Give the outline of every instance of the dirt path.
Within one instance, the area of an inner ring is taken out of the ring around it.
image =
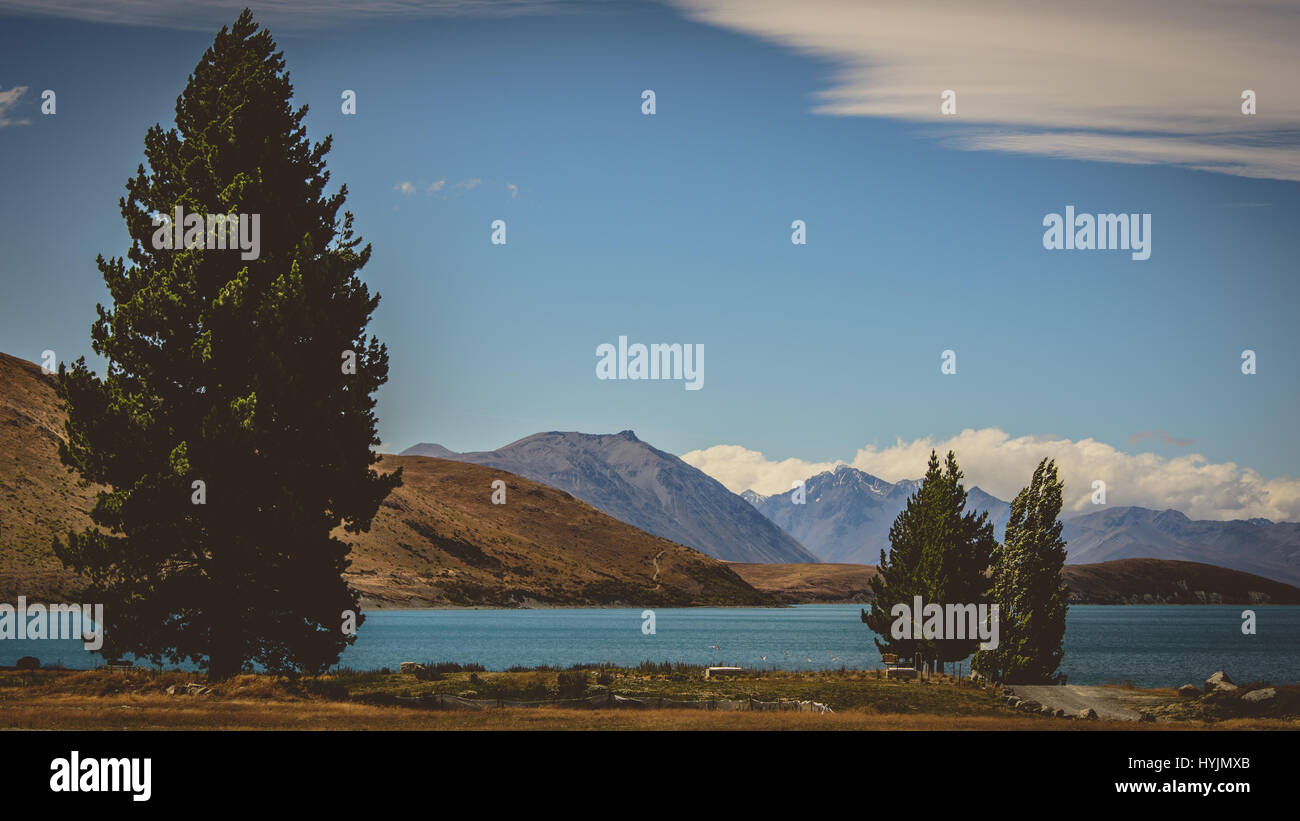
[[[1138,721],[1142,709],[1168,702],[1168,698],[1125,689],[1103,686],[1068,685],[1064,686],[1031,686],[1022,685],[1009,688],[1021,699],[1030,700],[1049,706],[1054,710],[1061,709],[1068,715],[1076,715],[1086,708],[1092,708],[1101,719]]]

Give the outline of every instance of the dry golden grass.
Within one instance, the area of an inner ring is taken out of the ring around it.
[[[174,697],[158,694],[124,694],[108,696],[58,694],[34,700],[10,699],[0,705],[0,729],[49,730],[490,730],[636,730],[640,731],[775,730],[919,730],[1033,730],[1044,731],[1250,729],[1300,729],[1300,722],[1262,719],[1244,719],[1212,724],[1197,722],[1147,724],[1101,721],[1084,722],[1015,715],[975,716],[881,713],[858,709],[830,714],[782,712],[711,712],[688,710],[577,710],[556,708],[492,709],[473,712],[428,710],[309,699],[273,700],[247,698]]]
[[[101,671],[0,671],[0,730],[635,730],[922,730],[991,730],[1094,731],[1300,729],[1295,718],[1227,718],[1209,723],[1199,719],[1150,723],[1070,720],[1013,712],[987,692],[948,679],[921,685],[876,681],[861,672],[775,673],[718,683],[744,692],[730,694],[701,692],[715,683],[673,675],[648,676],[632,671],[612,672],[612,688],[652,698],[657,695],[686,700],[706,698],[815,699],[832,702],[835,713],[712,711],[677,709],[574,709],[570,707],[494,708],[472,711],[426,709],[413,705],[364,703],[350,698],[406,694],[417,685],[422,694],[459,691],[471,683],[468,673],[449,673],[438,681],[418,682],[413,677],[379,673],[355,673],[305,678],[295,682],[281,677],[248,674],[206,684],[210,693],[185,696],[185,684],[201,684],[204,677],[185,672]],[[554,672],[483,673],[477,686],[486,688],[498,679],[520,682],[555,679]],[[166,694],[176,684],[178,695]]]

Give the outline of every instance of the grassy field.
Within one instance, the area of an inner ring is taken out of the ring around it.
[[[1159,724],[1073,720],[1018,713],[1001,704],[990,691],[948,677],[922,684],[879,680],[873,671],[779,672],[753,673],[732,679],[707,681],[687,668],[647,670],[594,669],[575,674],[570,671],[540,670],[490,673],[461,670],[435,673],[426,681],[404,674],[348,671],[295,681],[263,675],[247,675],[209,685],[210,692],[199,695],[168,695],[168,687],[184,692],[186,683],[205,684],[201,678],[182,672],[53,671],[0,671],[0,729],[157,730],[177,729],[354,730],[999,730],[1300,729],[1296,719],[1235,718],[1211,723],[1194,717]],[[627,709],[574,709],[550,706],[461,711],[363,703],[358,698],[475,692],[482,699],[569,695],[584,682],[587,694],[607,692],[631,697],[689,699],[815,700],[830,705],[834,713]]]

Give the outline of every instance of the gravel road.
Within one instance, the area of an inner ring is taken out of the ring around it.
[[[1054,686],[1049,685],[1035,686],[1018,685],[1010,688],[1020,699],[1034,701],[1052,708],[1064,710],[1067,715],[1075,715],[1087,708],[1092,708],[1101,719],[1137,721],[1143,708],[1168,703],[1168,698],[1115,687],[1078,685]]]

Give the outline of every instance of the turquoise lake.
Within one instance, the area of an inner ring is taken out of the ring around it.
[[[656,609],[656,635],[643,635],[641,610],[391,611],[372,615],[340,662],[356,668],[395,667],[401,660],[478,662],[489,669],[544,664],[558,665],[602,661],[631,666],[643,660],[722,664],[785,669],[868,668],[881,665],[870,631],[860,622],[858,605],[806,605],[789,608]],[[1069,612],[1062,669],[1072,683],[1091,684],[1130,680],[1141,686],[1173,686],[1190,681],[1198,683],[1220,668],[1240,682],[1264,678],[1280,684],[1300,680],[1300,607],[1256,607],[1257,634],[1241,633],[1241,606],[1075,606]]]
[[[656,608],[656,635],[643,635],[641,609],[434,610],[371,611],[340,663],[356,669],[396,668],[403,661],[477,662],[492,671],[509,667],[602,662],[631,666],[646,660],[785,669],[874,668],[881,662],[856,605],[804,605],[787,608]],[[1069,611],[1062,669],[1076,685],[1129,681],[1141,686],[1161,687],[1200,682],[1222,668],[1238,683],[1266,679],[1276,684],[1300,682],[1300,606],[1255,606],[1257,634],[1242,635],[1242,606],[1153,606],[1073,606]],[[78,668],[96,666],[100,659],[70,641],[0,640],[0,664],[11,665],[24,654]]]

